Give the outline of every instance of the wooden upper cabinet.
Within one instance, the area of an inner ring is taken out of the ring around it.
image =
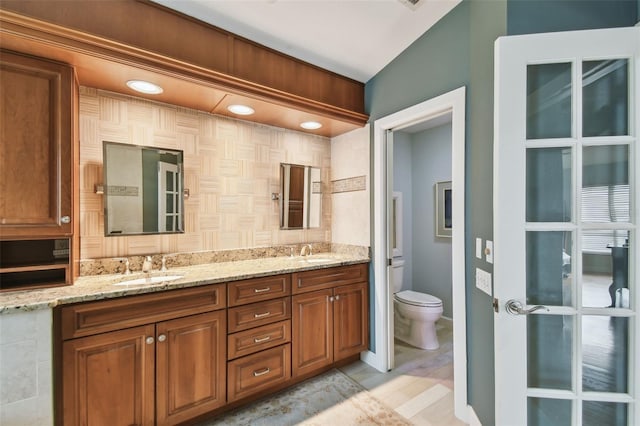
[[[73,206],[74,130],[74,76],[72,68],[64,64],[20,55],[0,50],[0,143],[0,240],[54,237],[70,237],[73,233]]]

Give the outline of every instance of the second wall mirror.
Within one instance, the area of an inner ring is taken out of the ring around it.
[[[280,225],[281,229],[294,229],[313,228],[320,227],[322,214],[321,215],[322,186],[320,174],[320,168],[293,164],[282,163],[280,166],[280,187],[281,191],[280,202]]]

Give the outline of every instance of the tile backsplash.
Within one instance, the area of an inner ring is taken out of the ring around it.
[[[278,246],[312,242],[327,243],[331,241],[331,143],[327,138],[214,115],[203,112],[85,87],[80,89],[80,212],[81,259],[94,259],[162,253],[175,253],[228,250]],[[103,183],[103,141],[184,150],[184,181],[191,194],[184,202],[185,233],[135,236],[104,236],[104,214],[103,195],[95,193],[95,185]],[[279,202],[271,200],[271,193],[279,192],[279,166],[281,162],[320,167],[323,188],[321,227],[307,230],[279,230]]]

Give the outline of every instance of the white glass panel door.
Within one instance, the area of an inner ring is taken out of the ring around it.
[[[494,294],[499,304],[495,315],[496,425],[557,426],[600,425],[623,426],[640,424],[638,360],[640,356],[638,337],[640,301],[636,292],[640,278],[638,245],[640,157],[638,142],[638,91],[640,27],[505,37],[496,43],[496,122],[494,152]]]
[[[182,225],[180,221],[180,213],[182,206],[182,191],[180,187],[179,170],[178,165],[163,162],[159,162],[158,173],[158,199],[159,203],[158,216],[158,224],[160,232],[170,232],[182,230]]]

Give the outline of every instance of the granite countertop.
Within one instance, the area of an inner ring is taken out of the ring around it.
[[[134,272],[130,275],[117,274],[86,276],[79,277],[73,285],[60,287],[0,293],[0,314],[4,314],[52,308],[59,305],[113,298],[132,295],[149,293],[264,276],[330,267],[368,262],[370,258],[357,255],[330,253],[322,253],[305,257],[277,257],[204,264],[171,268],[167,272],[153,271],[149,274],[153,277],[158,276],[182,275],[182,278],[171,281],[154,284],[130,285],[113,285],[116,283],[145,277],[141,272]]]

